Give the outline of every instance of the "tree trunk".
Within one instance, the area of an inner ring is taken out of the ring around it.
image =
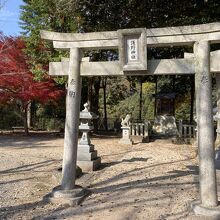
[[[36,118],[36,113],[37,109],[36,102],[34,101],[32,101],[31,106],[31,126],[34,127],[35,126]]]
[[[155,99],[154,112],[154,119],[156,117],[157,113],[157,99],[156,98],[157,94],[157,90],[158,80],[157,76],[155,76]]]
[[[92,88],[93,84],[93,77],[89,77],[88,80],[88,85],[87,98],[87,102],[89,105],[89,110],[91,110],[92,102],[92,96],[93,92]]]
[[[29,134],[28,123],[28,106],[27,104],[24,108],[23,118],[24,126],[25,135],[28,135]]]
[[[106,96],[106,89],[107,81],[107,77],[104,77],[103,80],[103,98],[104,112],[104,122],[105,130],[107,131],[108,130],[107,115],[107,111]]]
[[[175,85],[176,80],[176,76],[173,76],[172,83],[172,89],[174,93],[176,92]],[[175,118],[175,98],[174,96],[173,103],[173,108],[172,111],[173,109],[172,113]]]
[[[191,89],[191,99],[190,114],[190,123],[193,123],[194,117],[193,119],[194,104],[195,89],[194,76],[195,75],[191,76],[190,75]]]
[[[101,79],[101,77],[97,77],[94,81],[94,94],[93,96],[91,108],[94,113],[98,115],[99,115],[99,94]],[[94,120],[94,131],[96,132],[98,129],[98,125],[97,120]]]
[[[140,79],[140,90],[139,103],[139,119],[141,123],[142,117],[142,79]]]
[[[31,112],[31,101],[28,105],[27,110],[27,125],[29,129],[30,129],[30,128],[32,124],[31,122],[32,120],[31,115],[32,117]]]

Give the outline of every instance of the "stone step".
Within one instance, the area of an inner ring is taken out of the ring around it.
[[[97,170],[101,163],[101,159],[102,158],[98,157],[97,158],[91,161],[77,161],[77,164],[82,170],[84,172],[94,171]]]

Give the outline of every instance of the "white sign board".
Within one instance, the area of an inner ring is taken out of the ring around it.
[[[128,39],[127,42],[127,53],[128,61],[138,61],[138,40],[136,39]]]

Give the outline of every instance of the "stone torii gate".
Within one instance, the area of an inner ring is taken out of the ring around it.
[[[75,184],[75,180],[77,153],[78,129],[81,89],[81,76],[92,76],[96,75],[103,76],[137,75],[184,74],[195,74],[196,102],[196,108],[198,128],[199,164],[200,182],[199,180],[200,192],[200,201],[192,205],[194,212],[197,214],[220,216],[220,208],[218,205],[216,175],[214,160],[214,142],[213,125],[211,87],[211,73],[220,73],[219,53],[210,56],[210,44],[220,43],[220,22],[200,25],[162,28],[148,29],[142,28],[121,30],[109,32],[85,33],[61,33],[41,31],[41,38],[53,41],[54,48],[70,50],[70,57],[64,59],[60,62],[54,62],[50,63],[49,70],[50,75],[68,75],[68,85],[66,101],[66,116],[64,146],[62,178],[61,186],[54,189],[51,195],[51,200],[70,204],[71,205],[77,204],[88,192]],[[185,46],[186,45],[194,47],[194,55],[186,58],[180,59],[147,60],[147,47]],[[88,59],[82,58],[82,51],[92,49],[118,49],[119,53],[119,61],[97,62],[88,62]]]

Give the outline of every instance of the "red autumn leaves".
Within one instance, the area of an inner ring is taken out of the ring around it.
[[[63,90],[58,89],[53,80],[47,77],[41,81],[36,81],[33,74],[30,71],[28,63],[28,59],[24,52],[25,46],[25,42],[20,38],[6,37],[0,34],[0,103],[9,103],[18,102],[25,108],[31,100],[36,100],[40,102],[53,101],[60,97],[63,93]]]

